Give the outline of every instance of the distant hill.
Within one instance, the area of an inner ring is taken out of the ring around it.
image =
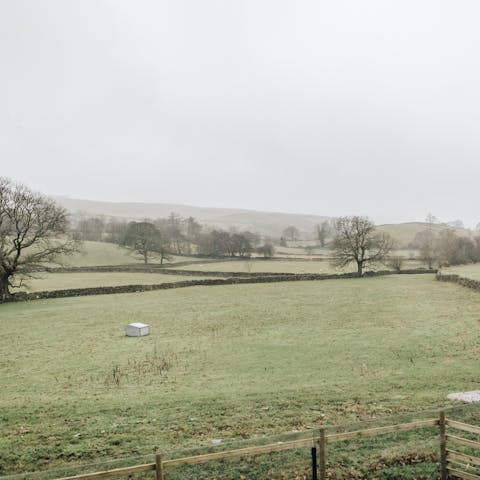
[[[154,219],[168,216],[173,212],[184,217],[193,217],[201,223],[226,229],[235,228],[241,231],[248,230],[260,233],[275,238],[279,238],[286,227],[293,225],[300,231],[302,238],[306,240],[314,238],[315,225],[334,217],[315,215],[257,211],[253,210],[200,207],[163,203],[120,203],[75,199],[59,196],[53,198],[74,216],[102,216],[122,218],[128,220],[136,220],[146,218]],[[406,248],[414,239],[417,233],[428,228],[428,224],[420,222],[378,225],[379,230],[390,234],[397,242],[400,248]],[[468,236],[473,232],[465,229],[454,229],[459,235]],[[445,224],[435,224],[431,227],[437,231],[448,228]]]
[[[172,211],[184,217],[193,217],[201,223],[216,226],[227,229],[231,228],[254,231],[277,238],[281,236],[283,230],[290,225],[294,226],[305,236],[312,237],[315,225],[331,218],[325,216],[256,211],[252,210],[198,207],[183,205],[160,203],[127,203],[105,202],[76,199],[60,196],[53,198],[74,216],[103,216],[118,217],[130,220],[136,220],[144,218],[156,218],[167,217]]]
[[[400,248],[407,248],[410,243],[414,240],[416,234],[429,228],[436,232],[447,229],[452,229],[451,227],[444,224],[435,224],[431,225],[421,222],[409,222],[411,223],[377,225],[377,229],[382,232],[390,234],[397,242]],[[465,229],[453,228],[453,229],[459,236],[472,236],[472,231]]]

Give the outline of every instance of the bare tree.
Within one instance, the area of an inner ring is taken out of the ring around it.
[[[439,223],[439,219],[434,215],[430,212],[427,215],[425,220],[428,225],[429,223],[429,225],[431,229],[432,225]]]
[[[331,233],[331,227],[329,222],[328,221],[324,221],[320,224],[315,225],[316,235],[321,247],[324,247],[327,239]]]
[[[168,248],[169,242],[163,238],[159,230],[151,222],[130,222],[128,225],[124,240],[123,245],[131,248],[142,256],[145,264],[148,264],[149,255],[152,253],[159,253],[161,258],[160,259],[162,265],[164,259],[167,259],[169,255],[169,250]]]
[[[300,233],[298,229],[295,226],[291,225],[284,229],[282,233],[285,238],[291,241],[295,241],[299,239]]]
[[[94,217],[90,217],[92,218],[81,219],[78,223],[76,230],[77,234],[81,240],[92,241],[98,241],[102,240],[102,237],[105,230],[105,222],[102,218]]]
[[[418,249],[419,255],[420,260],[427,265],[430,270],[438,259],[438,245],[437,236],[433,230],[430,228],[428,229],[417,233],[414,240],[412,244],[414,247]]]
[[[259,247],[257,247],[256,252],[261,255],[265,258],[269,258],[273,257],[275,252],[275,248],[272,241],[270,239],[266,239],[263,245]]]
[[[24,185],[14,183],[8,178],[0,177],[0,301],[4,301],[11,296],[10,287],[17,287],[21,285],[25,278],[31,276],[34,271],[43,267],[47,264],[57,263],[59,256],[71,254],[78,250],[78,244],[68,236],[68,220],[66,210],[59,206],[52,200],[39,193],[34,192]]]
[[[358,275],[361,277],[366,266],[383,261],[393,247],[393,241],[389,235],[376,233],[374,223],[365,217],[354,216],[338,218],[335,224],[336,234],[332,244],[334,265],[343,267],[352,262],[356,262]]]
[[[397,272],[400,273],[403,266],[404,258],[399,255],[395,255],[388,258],[388,266]]]

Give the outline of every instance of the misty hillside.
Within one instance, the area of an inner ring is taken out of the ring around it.
[[[294,225],[303,235],[312,236],[314,231],[315,225],[329,218],[325,216],[271,212],[265,212],[250,210],[201,207],[161,203],[121,203],[73,199],[67,197],[59,196],[54,197],[56,201],[70,212],[73,216],[108,216],[119,217],[131,220],[146,218],[154,218],[167,217],[172,211],[184,217],[192,216],[201,223],[221,227],[226,229],[233,228],[254,231],[274,237],[279,237],[284,229],[290,225]]]
[[[470,230],[458,228],[453,228],[441,223],[430,225],[424,222],[410,222],[406,223],[377,225],[379,231],[390,234],[397,243],[398,248],[407,248],[414,241],[415,237],[419,232],[424,231],[430,228],[437,233],[443,230],[450,229],[454,230],[458,236],[470,236],[473,234]]]
[[[148,218],[154,219],[168,216],[173,212],[184,217],[193,217],[201,223],[226,229],[235,228],[241,231],[248,230],[261,233],[278,239],[286,227],[293,225],[299,230],[303,239],[309,239],[314,238],[315,225],[333,217],[303,214],[295,214],[275,212],[266,212],[250,210],[203,207],[162,203],[121,203],[74,199],[66,197],[54,197],[56,201],[64,207],[74,216],[109,216],[132,220]],[[417,233],[428,228],[428,224],[421,222],[411,222],[407,223],[378,225],[378,230],[390,234],[396,241],[399,248],[406,248],[413,241]],[[471,232],[465,229],[454,229],[459,236],[469,236]],[[435,224],[430,227],[437,231],[448,228],[445,224]]]

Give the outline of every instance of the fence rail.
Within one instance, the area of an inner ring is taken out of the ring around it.
[[[440,470],[442,480],[446,480],[453,477],[468,480],[480,480],[480,458],[455,450],[447,448],[448,443],[472,449],[480,449],[480,442],[447,433],[447,427],[472,434],[480,435],[480,427],[445,418],[445,412],[440,412],[439,418],[435,418],[399,424],[339,433],[328,433],[325,428],[319,430],[318,434],[308,438],[294,440],[238,449],[174,459],[164,459],[162,454],[156,454],[154,463],[150,463],[58,478],[55,480],[93,480],[118,476],[125,476],[145,472],[155,472],[156,480],[165,480],[165,471],[170,468],[185,465],[195,465],[217,460],[222,460],[263,454],[308,447],[312,447],[312,464],[314,471],[311,476],[320,480],[326,480],[326,444],[354,440],[389,434],[439,426],[440,434]]]
[[[469,480],[480,480],[480,458],[463,452],[447,448],[447,441],[457,446],[466,447],[471,450],[480,450],[480,442],[471,439],[460,437],[456,435],[447,434],[445,427],[449,427],[459,431],[471,434],[480,435],[480,427],[448,419],[443,418],[443,424],[444,442],[441,441],[441,460],[442,480],[446,480],[451,477]],[[440,425],[442,425],[442,416],[440,419]]]

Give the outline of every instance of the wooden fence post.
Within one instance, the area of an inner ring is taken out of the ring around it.
[[[312,474],[312,480],[318,480],[317,469],[317,449],[316,447],[312,447],[311,450],[311,454]]]
[[[448,480],[447,465],[446,440],[446,431],[445,412],[441,410],[439,418],[440,442],[440,468],[441,480]]]
[[[155,459],[156,467],[155,471],[156,475],[156,480],[164,480],[163,470],[162,455],[160,454],[156,454]]]
[[[324,428],[320,428],[319,451],[319,480],[326,480],[326,433]]]

